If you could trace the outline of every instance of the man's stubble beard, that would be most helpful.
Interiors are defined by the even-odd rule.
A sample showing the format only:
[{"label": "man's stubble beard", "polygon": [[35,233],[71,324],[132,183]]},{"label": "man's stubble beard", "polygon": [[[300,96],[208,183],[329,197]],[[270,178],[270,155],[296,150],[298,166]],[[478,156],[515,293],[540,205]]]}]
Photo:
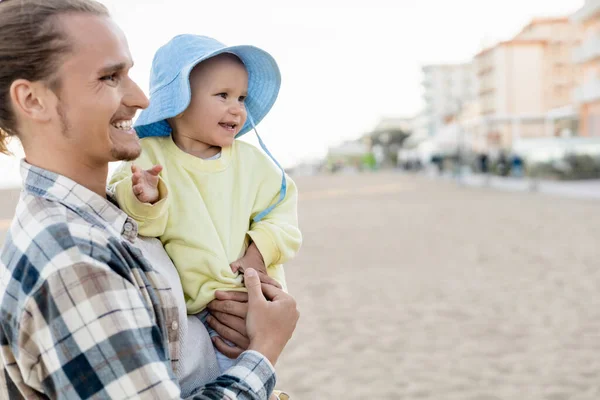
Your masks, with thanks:
[{"label": "man's stubble beard", "polygon": [[[113,145],[110,150],[111,156],[114,160],[119,161],[133,161],[139,157],[141,153],[141,148],[138,141],[138,147],[134,149],[125,148],[121,148],[113,143]],[[61,133],[65,138],[69,139],[70,135],[69,133],[71,126],[68,121],[64,108],[62,105],[62,101],[59,100],[57,107],[57,113],[59,117],[61,126]]]},{"label": "man's stubble beard", "polygon": [[118,146],[113,146],[111,149],[111,156],[115,159],[119,161],[133,161],[139,157],[141,153],[141,148],[138,143],[138,147],[136,149],[118,148]]}]

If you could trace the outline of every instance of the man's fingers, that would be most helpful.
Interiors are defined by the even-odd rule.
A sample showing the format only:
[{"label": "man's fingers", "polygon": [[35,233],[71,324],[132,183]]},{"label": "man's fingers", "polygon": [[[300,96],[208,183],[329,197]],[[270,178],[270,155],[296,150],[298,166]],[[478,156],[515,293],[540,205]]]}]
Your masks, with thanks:
[{"label": "man's fingers", "polygon": [[267,274],[263,273],[259,273],[259,276],[261,283],[266,284],[268,284],[276,287],[280,289],[282,288],[281,284],[274,279],[268,276]]},{"label": "man's fingers", "polygon": [[211,312],[216,311],[236,316],[241,318],[245,318],[247,311],[248,307],[248,303],[231,300],[214,300],[209,303],[207,307]]},{"label": "man's fingers", "polygon": [[248,295],[246,292],[230,291],[216,291],[215,294],[216,299],[221,300],[230,300],[240,302],[247,302],[248,300]]},{"label": "man's fingers", "polygon": [[208,324],[218,333],[220,337],[228,340],[238,346],[247,348],[249,344],[249,339],[245,337],[241,334],[233,329],[225,325],[218,321],[215,317],[209,316],[207,319]]},{"label": "man's fingers", "polygon": [[[269,284],[281,289],[282,288],[281,284],[274,279],[269,276],[266,272],[260,271],[257,270],[258,275],[261,283],[264,283]],[[244,280],[245,278],[245,270],[241,266],[237,269],[243,274],[244,274]]]},{"label": "man's fingers", "polygon": [[250,268],[245,271],[244,276],[244,283],[248,291],[248,301],[249,305],[259,302],[264,302],[265,300],[262,292],[260,279],[257,273],[254,269]]},{"label": "man's fingers", "polygon": [[[209,313],[213,317],[219,322],[230,328],[234,330],[244,337],[247,337],[246,326],[245,319],[235,316],[228,314],[222,313],[217,311],[213,311]],[[242,345],[244,343],[235,343],[238,345]],[[225,336],[223,337],[229,340],[231,339]]]},{"label": "man's fingers", "polygon": [[270,284],[267,284],[263,283],[261,287],[264,297],[268,300],[273,300],[277,297],[283,295],[281,294],[285,295],[284,291]]},{"label": "man's fingers", "polygon": [[238,347],[234,347],[230,346],[223,341],[220,337],[214,337],[212,340],[214,345],[220,352],[226,356],[231,359],[237,359],[244,350]]}]

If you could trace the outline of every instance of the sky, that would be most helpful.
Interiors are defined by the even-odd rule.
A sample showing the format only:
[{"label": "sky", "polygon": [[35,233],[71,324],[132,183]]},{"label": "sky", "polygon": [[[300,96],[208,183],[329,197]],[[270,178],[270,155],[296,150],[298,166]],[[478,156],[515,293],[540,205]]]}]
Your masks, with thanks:
[{"label": "sky", "polygon": [[584,5],[584,0],[507,0],[494,2],[478,0],[307,0],[300,2],[286,2],[275,0],[239,0],[217,1],[189,0],[102,0],[127,36],[135,65],[130,74],[147,94],[151,61],[156,50],[174,36],[181,33],[193,33],[211,36],[229,45],[250,44],[263,48],[274,56],[282,72],[282,86],[278,100],[269,114],[258,126],[258,130],[271,151],[284,166],[289,167],[303,161],[323,157],[329,147],[369,132],[383,116],[412,116],[422,108],[421,89],[421,66],[425,64],[467,62],[483,48],[513,36],[534,17],[569,15]]},{"label": "sky", "polygon": [[105,0],[106,4],[126,34],[136,65],[131,74],[147,93],[151,60],[156,49],[178,33],[194,33],[212,36],[227,44],[251,44],[265,49],[276,58],[282,73],[282,86],[278,101],[258,129],[270,149],[286,167],[306,159],[324,157],[329,146],[358,137],[371,130],[382,116],[412,116],[421,109],[421,64],[469,61],[482,48],[514,35],[535,16],[569,15],[584,5],[582,0],[505,0],[501,2],[474,0],[305,0],[301,2],[286,2],[274,0],[242,0],[214,1],[184,0]]}]

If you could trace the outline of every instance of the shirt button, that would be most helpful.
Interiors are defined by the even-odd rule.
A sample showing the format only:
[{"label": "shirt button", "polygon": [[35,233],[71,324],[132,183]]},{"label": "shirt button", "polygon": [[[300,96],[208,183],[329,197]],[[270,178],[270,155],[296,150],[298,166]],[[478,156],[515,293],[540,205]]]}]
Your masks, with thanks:
[{"label": "shirt button", "polygon": [[173,321],[171,325],[171,329],[174,331],[177,331],[178,329],[178,323],[177,321]]},{"label": "shirt button", "polygon": [[127,222],[124,226],[124,230],[127,232],[131,232],[133,229],[133,227],[131,223]]}]

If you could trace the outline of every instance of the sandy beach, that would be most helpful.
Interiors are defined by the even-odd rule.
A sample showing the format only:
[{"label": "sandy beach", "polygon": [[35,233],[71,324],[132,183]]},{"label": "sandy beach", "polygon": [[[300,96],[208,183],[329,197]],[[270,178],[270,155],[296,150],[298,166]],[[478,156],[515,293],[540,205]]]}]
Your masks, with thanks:
[{"label": "sandy beach", "polygon": [[[473,188],[461,188],[452,183],[389,173],[385,174],[311,177],[296,179],[301,191],[300,218],[305,240],[300,256],[287,266],[288,286],[300,305],[301,319],[295,335],[278,364],[279,387],[290,392],[295,400],[335,399],[456,400],[600,400],[600,201],[568,199],[539,194],[502,192]],[[15,201],[14,192],[2,192],[2,219],[10,218]]]},{"label": "sandy beach", "polygon": [[525,193],[511,193],[459,188],[450,182],[429,181],[421,178],[384,174],[297,179],[301,192],[301,222],[306,241],[299,257],[286,268],[290,289],[299,301],[302,316],[297,332],[278,365],[280,385],[302,400],[323,398],[344,399],[499,400],[600,400],[600,202],[589,200],[575,200]]}]

